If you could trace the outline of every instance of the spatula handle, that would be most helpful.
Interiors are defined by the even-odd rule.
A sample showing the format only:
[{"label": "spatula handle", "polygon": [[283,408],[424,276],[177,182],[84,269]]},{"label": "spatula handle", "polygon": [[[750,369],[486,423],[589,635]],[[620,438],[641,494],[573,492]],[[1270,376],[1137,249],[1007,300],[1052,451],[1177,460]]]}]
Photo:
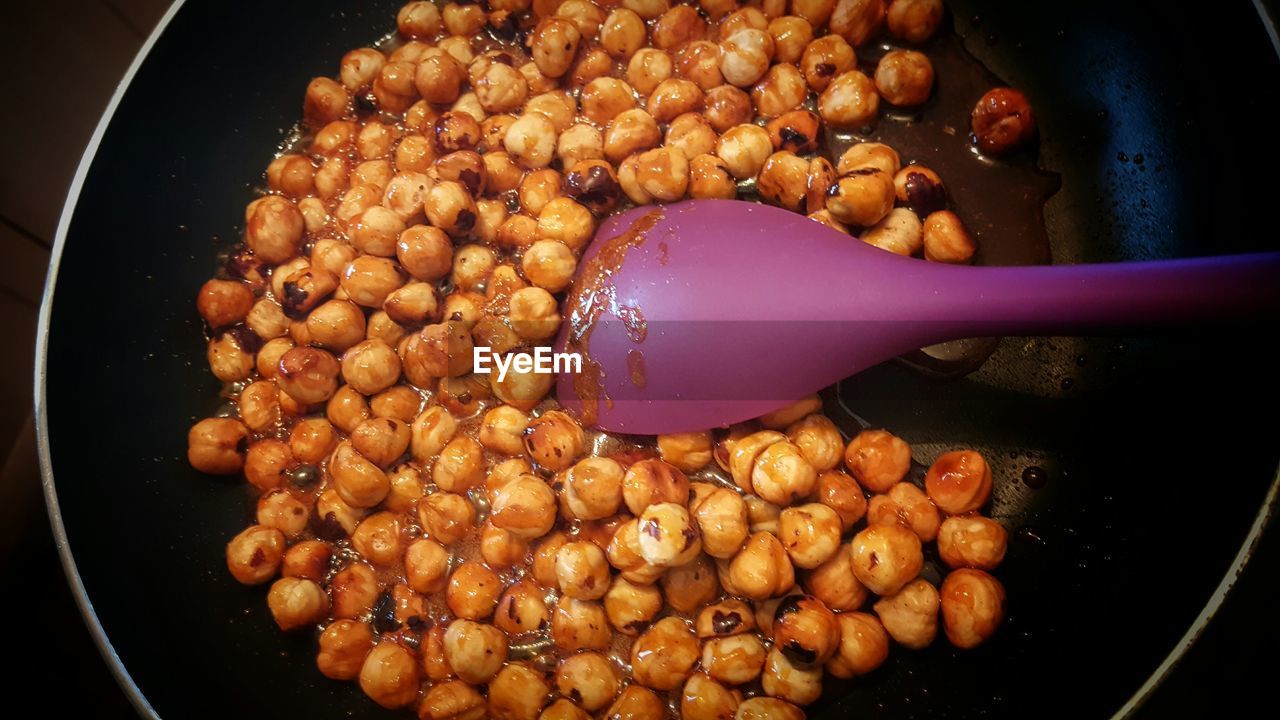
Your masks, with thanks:
[{"label": "spatula handle", "polygon": [[1022,267],[956,267],[933,299],[935,318],[957,323],[954,331],[973,336],[1033,334],[1084,334],[1122,330],[1225,323],[1280,314],[1280,252],[1163,261]]}]

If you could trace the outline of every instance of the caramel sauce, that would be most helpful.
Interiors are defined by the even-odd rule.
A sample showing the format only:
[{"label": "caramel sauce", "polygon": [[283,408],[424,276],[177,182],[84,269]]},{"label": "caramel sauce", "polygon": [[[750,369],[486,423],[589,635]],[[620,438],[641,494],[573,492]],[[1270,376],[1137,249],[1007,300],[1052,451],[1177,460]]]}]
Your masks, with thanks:
[{"label": "caramel sauce", "polygon": [[629,349],[627,355],[627,362],[630,381],[634,387],[641,389],[645,388],[647,383],[644,354],[638,349]]},{"label": "caramel sauce", "polygon": [[613,277],[620,269],[628,252],[644,243],[648,233],[664,216],[663,208],[658,207],[646,213],[620,234],[603,242],[595,255],[583,264],[579,278],[566,298],[564,316],[569,328],[564,351],[580,353],[582,357],[582,371],[573,377],[573,388],[582,404],[581,420],[584,425],[593,425],[598,416],[601,395],[610,408],[612,403],[602,388],[603,369],[590,353],[590,340],[598,320],[607,311],[623,319],[629,337],[636,342],[642,342],[648,330],[642,315],[635,309],[625,310],[617,306],[617,295]]}]

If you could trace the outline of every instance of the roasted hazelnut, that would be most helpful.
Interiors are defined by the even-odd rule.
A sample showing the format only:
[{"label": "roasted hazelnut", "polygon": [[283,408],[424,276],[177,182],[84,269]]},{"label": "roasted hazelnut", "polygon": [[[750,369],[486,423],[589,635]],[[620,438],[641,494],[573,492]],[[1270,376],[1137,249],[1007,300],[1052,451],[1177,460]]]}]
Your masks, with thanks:
[{"label": "roasted hazelnut", "polygon": [[793,64],[778,64],[772,66],[758,83],[753,87],[751,94],[758,116],[764,118],[773,118],[798,108],[806,100],[808,88],[802,74]]},{"label": "roasted hazelnut", "polygon": [[772,444],[762,450],[752,466],[751,483],[754,493],[766,501],[776,505],[783,506],[809,496],[816,484],[816,472],[804,457],[799,448],[790,442],[784,440]]},{"label": "roasted hazelnut", "polygon": [[316,517],[324,523],[323,527],[327,533],[338,534],[332,526],[335,522],[339,530],[348,535],[354,531],[360,519],[368,514],[368,510],[352,506],[345,502],[333,486],[320,492],[316,499],[315,509]]},{"label": "roasted hazelnut", "polygon": [[445,632],[443,645],[445,660],[461,680],[474,684],[489,681],[500,669],[508,657],[508,642],[505,634],[494,626],[463,619],[458,619],[451,622]]},{"label": "roasted hazelnut", "polygon": [[749,537],[742,548],[729,564],[729,581],[739,594],[753,600],[764,600],[781,594],[794,587],[794,569],[781,542],[772,533],[758,532]]},{"label": "roasted hazelnut", "polygon": [[937,538],[939,554],[945,563],[954,568],[967,567],[990,571],[1001,563],[1007,550],[1007,533],[1001,524],[989,518],[977,515],[949,517],[942,522]]},{"label": "roasted hazelnut", "polygon": [[550,624],[550,613],[544,598],[544,591],[532,582],[526,580],[512,585],[506,590],[498,601],[493,618],[495,626],[512,636],[524,633],[536,632],[544,629]]},{"label": "roasted hazelnut", "polygon": [[717,144],[716,153],[724,162],[736,179],[744,179],[752,177],[758,174],[773,151],[773,145],[768,132],[764,129],[752,124],[743,124],[731,128],[722,135]]},{"label": "roasted hazelnut", "polygon": [[419,501],[417,510],[419,521],[423,528],[424,535],[446,546],[453,545],[463,540],[475,526],[475,510],[465,496],[451,492],[437,491]]},{"label": "roasted hazelnut", "polygon": [[752,474],[757,460],[764,450],[775,443],[786,440],[785,435],[774,431],[760,431],[732,440],[729,444],[728,470],[736,485],[747,493],[753,493]]},{"label": "roasted hazelnut", "polygon": [[321,673],[330,679],[341,680],[350,680],[357,677],[366,657],[374,645],[372,630],[368,624],[349,619],[339,619],[328,625],[320,635],[318,643],[319,647],[316,663]]},{"label": "roasted hazelnut", "polygon": [[773,627],[774,643],[793,665],[804,668],[820,666],[832,657],[838,648],[839,628],[835,614],[816,597],[792,595],[784,599],[775,612]]},{"label": "roasted hazelnut", "polygon": [[883,596],[892,595],[918,575],[923,565],[922,549],[920,539],[914,532],[898,525],[870,525],[855,536],[851,542],[850,562],[855,578],[874,593]]},{"label": "roasted hazelnut", "polygon": [[648,459],[634,463],[626,472],[623,481],[623,497],[629,511],[634,515],[638,515],[651,505],[659,503],[673,503],[682,505],[687,502],[689,493],[689,483],[687,477],[676,467],[660,460]]},{"label": "roasted hazelnut", "polygon": [[897,483],[885,494],[872,497],[866,515],[868,524],[895,524],[907,528],[919,536],[922,542],[931,542],[937,537],[941,520],[939,513],[924,492],[911,483]]},{"label": "roasted hazelnut", "polygon": [[775,644],[768,654],[761,677],[761,684],[766,693],[772,697],[782,699],[797,705],[806,705],[816,701],[821,694],[823,671],[821,667],[806,667],[796,664],[781,645]]},{"label": "roasted hazelnut", "polygon": [[824,121],[833,127],[860,127],[870,124],[878,115],[879,97],[873,80],[857,70],[849,70],[835,77],[821,94],[818,100],[818,111]]},{"label": "roasted hazelnut", "polygon": [[360,688],[378,705],[389,708],[403,707],[416,700],[419,681],[419,672],[414,654],[401,644],[385,639],[371,650],[360,670]]},{"label": "roasted hazelnut", "polygon": [[861,46],[877,31],[884,19],[885,9],[883,0],[837,0],[828,22],[829,29],[832,33],[841,35],[855,47]]},{"label": "roasted hazelnut", "polygon": [[604,138],[604,155],[610,162],[618,163],[629,156],[659,146],[662,139],[662,133],[652,115],[642,109],[637,108],[621,112],[608,123]]},{"label": "roasted hazelnut", "polygon": [[971,261],[976,251],[976,245],[956,213],[945,210],[930,213],[923,224],[923,247],[925,260],[957,264],[965,264]]},{"label": "roasted hazelnut", "polygon": [[556,498],[548,485],[535,475],[523,474],[505,483],[492,495],[490,522],[524,539],[534,539],[546,534],[554,524],[556,516]]},{"label": "roasted hazelnut", "polygon": [[951,451],[940,456],[929,469],[925,478],[925,488],[929,497],[939,509],[950,515],[960,515],[978,510],[989,500],[992,489],[992,479],[990,467],[980,453],[970,450]]},{"label": "roasted hazelnut", "polygon": [[229,571],[238,582],[247,585],[255,585],[264,583],[274,577],[279,569],[285,549],[285,537],[279,530],[254,524],[237,535],[226,546],[226,560]]},{"label": "roasted hazelnut", "polygon": [[188,460],[195,469],[210,474],[232,474],[238,472],[244,465],[244,453],[248,445],[248,429],[241,421],[231,418],[207,418],[195,424],[188,433]]},{"label": "roasted hazelnut", "polygon": [[799,708],[787,701],[771,697],[760,696],[743,701],[739,706],[734,720],[804,720],[805,715]]},{"label": "roasted hazelnut", "polygon": [[816,114],[807,110],[794,110],[780,114],[769,121],[766,127],[775,150],[787,151],[798,154],[806,154],[816,152],[821,132],[820,119]]},{"label": "roasted hazelnut", "polygon": [[597,159],[580,161],[575,164],[565,177],[565,193],[598,216],[606,215],[616,206],[622,194],[615,171],[608,162]]},{"label": "roasted hazelnut", "polygon": [[648,563],[641,552],[639,541],[639,519],[632,519],[621,524],[615,532],[606,550],[610,564],[621,571],[621,576],[632,583],[647,584],[657,581],[666,572],[666,567]]},{"label": "roasted hazelnut", "polygon": [[211,328],[218,329],[235,324],[245,319],[254,305],[254,297],[252,289],[242,281],[212,279],[206,282],[201,288],[197,297],[197,309]]},{"label": "roasted hazelnut", "polygon": [[350,442],[342,442],[335,450],[330,460],[329,471],[333,481],[333,486],[343,501],[354,507],[361,508],[373,507],[383,500],[390,491],[390,484],[385,472],[372,462],[356,451]]},{"label": "roasted hazelnut", "polygon": [[521,454],[524,450],[523,434],[530,421],[528,414],[508,405],[499,405],[487,411],[482,419],[478,436],[479,441],[486,449],[513,456]]},{"label": "roasted hazelnut", "polygon": [[783,509],[778,520],[778,536],[795,566],[807,569],[816,568],[833,556],[840,547],[841,521],[836,511],[820,503],[812,503]]},{"label": "roasted hazelnut", "polygon": [[979,148],[984,153],[998,155],[1007,153],[1026,145],[1035,137],[1037,129],[1034,115],[1026,95],[1012,88],[994,88],[986,93],[974,107],[971,117],[971,126]]},{"label": "roasted hazelnut", "polygon": [[546,703],[551,689],[543,673],[535,670],[527,665],[518,663],[511,663],[503,667],[488,684],[488,717],[498,720],[536,720]]},{"label": "roasted hazelnut", "polygon": [[654,91],[660,83],[672,77],[674,68],[673,60],[669,54],[663,50],[649,47],[640,49],[629,60],[626,73],[626,81],[640,94],[646,96]]},{"label": "roasted hazelnut", "polygon": [[992,636],[1004,619],[1005,590],[999,581],[981,569],[957,569],[948,575],[942,585],[940,603],[945,632],[949,641],[958,648],[967,649],[980,645]]},{"label": "roasted hazelnut", "polygon": [[294,539],[306,529],[310,514],[309,506],[286,490],[276,490],[267,493],[260,497],[257,504],[256,518],[259,525],[279,530],[289,539]]},{"label": "roasted hazelnut", "polygon": [[724,38],[720,43],[721,51],[720,70],[727,83],[740,87],[750,86],[761,79],[769,68],[774,51],[773,37],[763,30],[752,28],[742,28]]},{"label": "roasted hazelnut", "polygon": [[695,472],[706,466],[711,461],[711,434],[704,431],[662,435],[657,436],[657,445],[663,460],[684,472]]},{"label": "roasted hazelnut", "polygon": [[599,36],[600,44],[612,57],[622,60],[629,59],[646,43],[647,35],[644,20],[632,10],[625,8],[615,8],[605,19],[600,27]]},{"label": "roasted hazelnut", "polygon": [[704,642],[702,649],[701,664],[702,670],[713,679],[728,685],[740,685],[748,683],[759,677],[765,662],[767,650],[757,635],[750,633],[710,638]]},{"label": "roasted hazelnut", "polygon": [[615,514],[622,502],[624,470],[618,462],[609,458],[597,457],[588,457],[576,463],[565,473],[562,501],[572,517],[584,520],[602,519]]},{"label": "roasted hazelnut", "polygon": [[719,602],[702,608],[696,619],[696,630],[699,638],[725,637],[754,631],[755,627],[754,613],[749,605],[739,600],[727,598]]},{"label": "roasted hazelnut", "polygon": [[353,619],[365,616],[372,608],[378,597],[381,590],[375,573],[370,566],[361,562],[353,562],[338,572],[329,583],[332,602],[332,617]]},{"label": "roasted hazelnut", "polygon": [[692,521],[687,510],[682,504],[663,502],[649,505],[639,518],[638,541],[640,553],[647,563],[659,567],[680,566],[693,559],[701,549],[701,540],[697,527]]},{"label": "roasted hazelnut", "polygon": [[845,679],[866,674],[878,668],[887,659],[889,651],[889,637],[880,621],[873,614],[860,612],[845,612],[835,616],[840,628],[838,652],[826,666],[826,670],[835,677]]},{"label": "roasted hazelnut", "polygon": [[840,518],[842,531],[847,531],[866,514],[868,502],[862,490],[852,477],[839,470],[832,470],[821,473],[818,477],[816,494],[818,501],[835,511]]},{"label": "roasted hazelnut", "polygon": [[692,158],[690,162],[690,180],[688,190],[689,195],[694,198],[734,199],[738,195],[736,182],[725,161],[714,155],[704,154]]},{"label": "roasted hazelnut", "polygon": [[283,486],[286,481],[285,473],[295,464],[287,443],[271,438],[264,438],[249,446],[244,463],[245,479],[260,490],[271,490]]},{"label": "roasted hazelnut", "polygon": [[411,426],[411,454],[416,461],[423,462],[434,459],[454,436],[458,428],[457,420],[445,408],[434,406],[425,409],[414,421]]},{"label": "roasted hazelnut", "polygon": [[444,589],[447,579],[449,567],[449,553],[440,543],[430,539],[419,539],[409,545],[404,556],[406,581],[410,588],[424,594],[436,593]]},{"label": "roasted hazelnut", "polygon": [[573,699],[585,710],[593,712],[603,708],[612,702],[617,694],[621,681],[617,670],[611,661],[602,654],[591,652],[585,652],[574,655],[563,660],[557,669],[555,677],[556,689],[560,694]]},{"label": "roasted hazelnut", "polygon": [[440,115],[435,121],[432,128],[435,138],[435,145],[441,152],[446,153],[462,150],[474,150],[480,140],[481,134],[479,123],[476,118],[465,112],[450,110]]},{"label": "roasted hazelnut", "polygon": [[[418,715],[421,720],[482,720],[487,717],[488,709],[485,698],[472,685],[460,680],[450,680],[432,686],[427,690],[418,709]],[[465,6],[478,9],[478,5]],[[457,6],[451,3],[446,9]]]},{"label": "roasted hazelnut", "polygon": [[463,562],[449,577],[449,582],[445,597],[450,611],[459,618],[474,620],[489,618],[498,602],[499,595],[502,591],[502,579],[493,571],[476,562]]},{"label": "roasted hazelnut", "polygon": [[661,720],[667,716],[668,709],[666,702],[651,690],[636,684],[631,684],[624,688],[615,701],[605,712],[604,717],[631,720]]},{"label": "roasted hazelnut", "polygon": [[875,73],[875,83],[878,93],[890,104],[901,107],[911,107],[923,104],[931,94],[934,77],[933,67],[927,56],[919,52],[907,50],[894,50],[883,56],[877,66]]},{"label": "roasted hazelnut", "polygon": [[677,76],[690,80],[705,91],[710,90],[725,83],[719,67],[719,46],[714,42],[699,39],[686,44],[676,52],[675,63],[675,71]]},{"label": "roasted hazelnut", "polygon": [[602,131],[589,124],[580,122],[571,126],[559,135],[556,147],[556,155],[562,167],[571,168],[579,162],[602,159],[604,155],[603,145],[604,139]]},{"label": "roasted hazelnut", "polygon": [[697,639],[681,618],[667,617],[657,622],[634,642],[631,649],[631,664],[634,681],[642,685],[660,691],[672,690],[682,684],[699,658],[699,649]]},{"label": "roasted hazelnut", "polygon": [[[945,208],[946,192],[940,177],[933,170],[921,165],[907,165],[897,172],[894,178],[895,189],[898,202],[911,209],[921,216],[925,216]],[[928,249],[926,244],[926,254]]]},{"label": "roasted hazelnut", "polygon": [[763,201],[794,211],[800,211],[804,205],[807,194],[809,162],[789,151],[781,151],[773,154],[766,160],[757,177],[757,191]]},{"label": "roasted hazelnut", "polygon": [[932,37],[941,23],[944,11],[942,0],[892,0],[888,6],[885,18],[887,27],[891,35],[914,44],[922,44]]},{"label": "roasted hazelnut", "polygon": [[874,604],[874,609],[888,634],[897,642],[911,649],[922,649],[932,643],[937,633],[938,615],[940,602],[938,590],[925,579],[916,579],[895,593],[885,596]]},{"label": "roasted hazelnut", "polygon": [[726,84],[709,89],[704,98],[704,115],[714,130],[723,133],[736,126],[750,123],[753,117],[753,110],[750,97],[740,88]]},{"label": "roasted hazelnut", "polygon": [[554,701],[544,709],[540,715],[538,720],[591,720],[592,716],[567,699],[561,698]]},{"label": "roasted hazelnut", "polygon": [[685,720],[726,720],[733,718],[741,701],[741,693],[732,691],[714,680],[709,675],[700,672],[692,675],[686,682],[681,693],[680,704],[680,715]]},{"label": "roasted hazelnut", "polygon": [[923,230],[919,217],[912,210],[905,208],[894,208],[884,218],[861,234],[860,238],[868,244],[903,256],[912,256],[919,252],[923,246]]},{"label": "roasted hazelnut", "polygon": [[617,577],[610,585],[603,599],[604,608],[610,624],[619,632],[625,635],[637,636],[663,607],[662,594],[656,586],[649,584],[638,584],[630,582],[624,577]]},{"label": "roasted hazelnut", "polygon": [[432,468],[432,479],[441,490],[454,493],[463,493],[482,482],[484,478],[485,464],[482,448],[479,443],[467,436],[457,436],[448,442],[441,450]]},{"label": "roasted hazelnut", "polygon": [[893,208],[895,193],[891,177],[875,168],[863,168],[842,176],[829,188],[826,201],[826,208],[836,220],[849,225],[872,226],[887,216]]},{"label": "roasted hazelnut", "polygon": [[599,602],[579,600],[569,597],[562,597],[558,601],[552,617],[552,639],[556,646],[562,653],[567,654],[582,650],[606,650],[611,640],[611,634],[603,607]]},{"label": "roasted hazelnut", "polygon": [[728,558],[736,554],[748,535],[748,521],[747,506],[739,494],[727,488],[715,488],[692,506],[694,519],[702,536],[703,548],[709,555],[719,558]]},{"label": "roasted hazelnut", "polygon": [[391,487],[389,494],[384,500],[384,507],[395,512],[411,512],[423,495],[423,485],[421,473],[411,465],[404,464],[393,470],[388,476]]},{"label": "roasted hazelnut", "polygon": [[662,576],[660,583],[668,603],[677,613],[690,614],[714,600],[720,591],[716,566],[706,555],[698,554],[692,560],[671,569]]},{"label": "roasted hazelnut", "polygon": [[854,571],[849,561],[849,546],[843,546],[827,561],[810,571],[804,581],[805,589],[830,609],[843,612],[853,610],[857,610],[867,602],[867,589],[854,576]]},{"label": "roasted hazelnut", "polygon": [[567,413],[552,410],[544,413],[530,422],[524,433],[524,445],[530,459],[542,466],[553,471],[563,470],[571,466],[584,449],[585,439],[581,426]]},{"label": "roasted hazelnut", "polygon": [[910,447],[901,439],[884,430],[864,430],[851,440],[845,451],[845,465],[853,476],[862,487],[875,493],[884,493],[905,477],[910,468],[911,458]]}]

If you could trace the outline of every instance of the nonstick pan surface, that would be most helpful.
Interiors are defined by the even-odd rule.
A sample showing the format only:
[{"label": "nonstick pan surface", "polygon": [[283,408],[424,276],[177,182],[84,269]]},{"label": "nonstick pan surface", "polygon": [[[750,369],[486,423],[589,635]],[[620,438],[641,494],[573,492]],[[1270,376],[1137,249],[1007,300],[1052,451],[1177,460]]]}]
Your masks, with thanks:
[{"label": "nonstick pan surface", "polygon": [[[144,714],[171,718],[387,716],[350,683],[328,682],[313,669],[314,638],[276,631],[259,588],[242,588],[224,570],[223,546],[251,517],[252,500],[241,482],[201,476],[184,462],[186,429],[216,408],[218,385],[204,366],[204,344],[192,298],[238,232],[237,220],[271,154],[299,114],[302,90],[311,76],[332,74],[343,51],[370,43],[389,29],[399,2],[326,3],[289,1],[241,6],[188,2],[171,14],[91,146],[64,213],[44,312],[37,382],[39,430],[50,510],[69,576],[108,659]],[[886,717],[1110,717],[1138,704],[1202,627],[1241,568],[1274,503],[1280,389],[1269,353],[1271,332],[1235,329],[1132,339],[1006,339],[984,368],[962,380],[937,381],[894,363],[842,383],[838,398],[863,419],[890,428],[923,450],[968,445],[984,450],[1000,472],[995,512],[1015,532],[1001,577],[1009,591],[1009,620],[993,641],[975,652],[955,653],[943,641],[920,653],[896,649],[886,667],[854,683],[830,685],[812,718],[874,712]],[[950,3],[968,48],[1031,98],[1042,122],[1041,164],[1063,175],[1063,187],[1045,209],[1056,262],[1185,256],[1275,248],[1270,173],[1280,166],[1271,110],[1280,102],[1280,65],[1263,21],[1249,1],[1218,2],[1210,12],[1179,12],[1165,3],[1084,0],[1070,3]],[[1033,466],[1048,480],[1035,490],[1021,478]]]}]

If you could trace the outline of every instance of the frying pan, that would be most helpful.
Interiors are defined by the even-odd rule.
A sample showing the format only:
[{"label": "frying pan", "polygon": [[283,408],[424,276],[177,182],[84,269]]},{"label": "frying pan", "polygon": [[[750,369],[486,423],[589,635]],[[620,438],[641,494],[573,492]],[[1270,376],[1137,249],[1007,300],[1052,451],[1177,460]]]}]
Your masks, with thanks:
[{"label": "frying pan", "polygon": [[[49,510],[67,574],[106,658],[143,716],[172,718],[386,716],[351,684],[326,681],[313,668],[314,638],[275,631],[260,588],[239,587],[224,571],[223,543],[250,521],[252,500],[242,483],[198,475],[184,461],[186,428],[215,409],[218,385],[206,370],[194,293],[215,268],[215,255],[237,238],[237,219],[270,155],[297,116],[306,80],[333,72],[340,54],[384,34],[399,3],[395,0],[351,4],[283,1],[231,12],[221,3],[187,3],[170,11],[131,71],[89,146],[62,217],[42,318],[37,367],[38,428]],[[812,718],[878,711],[890,717],[1125,717],[1148,696],[1199,633],[1243,568],[1276,503],[1278,389],[1270,332],[1235,328],[1131,339],[1006,339],[982,369],[963,379],[939,382],[899,363],[881,366],[841,384],[830,400],[902,435],[923,451],[970,444],[988,453],[1000,476],[994,512],[1013,529],[1009,557],[999,573],[1009,590],[1009,619],[991,643],[973,652],[957,653],[941,641],[922,653],[896,649],[886,667],[851,684],[830,683]],[[951,3],[952,17],[971,51],[1031,98],[1042,122],[1041,163],[1062,175],[1062,189],[1045,208],[1055,261],[1100,261],[1234,252],[1274,247],[1270,208],[1280,146],[1271,141],[1280,76],[1271,24],[1249,1],[1229,0],[1206,12],[1179,12],[1165,3],[1080,0],[1069,3]]]}]

